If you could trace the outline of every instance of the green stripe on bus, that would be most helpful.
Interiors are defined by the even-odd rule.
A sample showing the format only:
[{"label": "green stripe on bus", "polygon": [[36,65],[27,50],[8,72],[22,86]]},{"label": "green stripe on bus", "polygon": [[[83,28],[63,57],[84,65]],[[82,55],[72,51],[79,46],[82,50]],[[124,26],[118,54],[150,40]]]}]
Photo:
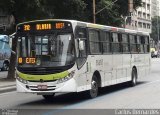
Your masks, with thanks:
[{"label": "green stripe on bus", "polygon": [[21,78],[25,80],[36,81],[40,81],[40,79],[45,80],[43,81],[55,80],[66,77],[69,73],[70,72],[66,71],[60,73],[45,75],[35,75],[25,74],[18,71],[17,72],[18,76]]}]

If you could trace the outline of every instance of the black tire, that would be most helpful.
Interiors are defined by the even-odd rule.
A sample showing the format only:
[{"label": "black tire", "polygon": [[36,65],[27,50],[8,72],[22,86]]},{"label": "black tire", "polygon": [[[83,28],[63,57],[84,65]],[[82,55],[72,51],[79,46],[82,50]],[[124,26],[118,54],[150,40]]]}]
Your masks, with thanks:
[{"label": "black tire", "polygon": [[7,71],[9,68],[9,64],[5,62],[3,64],[2,71]]},{"label": "black tire", "polygon": [[98,84],[98,80],[96,76],[94,75],[91,82],[91,88],[88,92],[87,90],[87,97],[92,99],[93,98],[97,97],[98,93],[98,89],[99,85]]},{"label": "black tire", "polygon": [[48,101],[53,101],[55,93],[51,94],[53,95],[42,95],[45,100]]},{"label": "black tire", "polygon": [[136,69],[134,68],[133,67],[131,75],[132,79],[129,84],[132,88],[134,86],[137,85],[137,78],[138,78]]}]

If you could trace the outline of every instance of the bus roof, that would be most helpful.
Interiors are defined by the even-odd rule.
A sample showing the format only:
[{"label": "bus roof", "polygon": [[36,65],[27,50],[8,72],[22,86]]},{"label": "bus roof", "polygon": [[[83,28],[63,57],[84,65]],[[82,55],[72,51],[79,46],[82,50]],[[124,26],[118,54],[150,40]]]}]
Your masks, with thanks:
[{"label": "bus roof", "polygon": [[67,21],[73,23],[77,23],[79,25],[86,26],[87,27],[99,29],[111,31],[120,32],[125,32],[133,34],[145,35],[149,35],[149,33],[147,32],[135,30],[123,28],[116,27],[103,25],[97,24],[86,22],[74,20],[59,19],[46,19],[42,20],[36,20],[20,23],[16,26],[20,26],[18,25],[29,23],[35,22],[39,21],[37,22],[50,21]]}]

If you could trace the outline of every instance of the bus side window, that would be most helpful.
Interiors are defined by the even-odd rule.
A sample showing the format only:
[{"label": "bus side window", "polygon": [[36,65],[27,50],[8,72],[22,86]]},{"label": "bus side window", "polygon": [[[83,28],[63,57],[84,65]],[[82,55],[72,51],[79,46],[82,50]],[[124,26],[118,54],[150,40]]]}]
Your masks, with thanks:
[{"label": "bus side window", "polygon": [[111,53],[111,45],[110,40],[111,42],[110,37],[110,33],[109,32],[105,32],[104,31],[103,36],[101,40],[103,51],[104,54]]},{"label": "bus side window", "polygon": [[138,35],[137,38],[137,45],[138,53],[144,53],[144,46],[143,48],[144,42],[143,37]]},{"label": "bus side window", "polygon": [[149,45],[149,37],[148,36],[144,36],[144,51],[145,53],[149,53],[149,48],[150,50]]},{"label": "bus side window", "polygon": [[78,47],[77,46],[78,50],[78,55],[77,53],[78,57],[86,57],[87,53],[86,50],[87,52],[86,45],[86,38],[87,40],[86,28],[77,27],[76,34],[77,45]]},{"label": "bus side window", "polygon": [[113,53],[121,53],[120,40],[119,42],[120,39],[118,35],[118,33],[112,33],[112,41],[113,39],[112,44],[112,49]]},{"label": "bus side window", "polygon": [[122,34],[122,47],[123,53],[129,53],[130,51],[129,45],[130,47],[129,42],[128,35],[126,34]]},{"label": "bus side window", "polygon": [[144,36],[141,36],[141,45],[142,53],[146,52],[144,50],[145,39]]},{"label": "bus side window", "polygon": [[76,48],[77,60],[76,60],[78,68],[79,69],[83,66],[86,60],[87,54],[87,44],[86,46],[87,42],[87,32],[86,28],[82,27],[77,27],[76,30],[75,34],[76,40],[76,46],[75,44]]},{"label": "bus side window", "polygon": [[101,54],[101,50],[100,41],[100,32],[99,31],[95,29],[94,31],[94,29],[90,29],[89,32],[89,42],[90,46],[89,44],[90,48],[90,53],[94,55],[95,54]]},{"label": "bus side window", "polygon": [[137,37],[134,35],[129,34],[131,35],[129,35],[130,45],[131,53],[137,53],[138,52],[137,49],[137,44],[136,46],[137,42],[137,39],[136,41]]}]

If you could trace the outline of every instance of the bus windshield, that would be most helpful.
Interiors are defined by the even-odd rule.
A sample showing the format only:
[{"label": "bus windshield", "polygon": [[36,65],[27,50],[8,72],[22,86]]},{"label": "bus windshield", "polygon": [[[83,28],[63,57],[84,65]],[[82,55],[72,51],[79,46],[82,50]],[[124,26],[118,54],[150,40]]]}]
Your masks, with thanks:
[{"label": "bus windshield", "polygon": [[75,60],[74,41],[72,35],[73,34],[55,34],[49,35],[49,34],[47,35],[30,35],[18,38],[18,66],[21,67],[56,67],[65,66],[69,65],[74,64]]}]

